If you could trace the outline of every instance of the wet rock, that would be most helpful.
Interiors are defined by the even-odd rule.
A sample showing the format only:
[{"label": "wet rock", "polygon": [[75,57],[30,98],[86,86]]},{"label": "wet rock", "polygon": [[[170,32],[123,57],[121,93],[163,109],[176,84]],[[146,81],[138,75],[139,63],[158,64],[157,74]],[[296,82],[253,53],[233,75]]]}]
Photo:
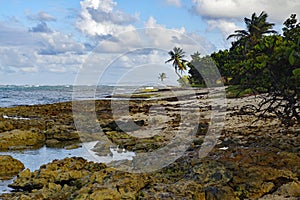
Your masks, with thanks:
[{"label": "wet rock", "polygon": [[3,132],[4,133],[0,133],[0,150],[22,149],[28,149],[37,148],[42,147],[45,141],[45,137],[43,133],[42,133],[37,130],[23,130],[15,129],[15,130]]},{"label": "wet rock", "polygon": [[8,121],[0,121],[0,133],[3,132],[13,130],[14,128],[12,124],[13,123],[11,123]]},{"label": "wet rock", "polygon": [[109,144],[104,141],[99,141],[94,147],[92,150],[97,153],[97,155],[101,156],[105,156],[110,155],[112,154],[110,148],[111,148],[110,144]]},{"label": "wet rock", "polygon": [[73,144],[71,145],[63,147],[67,150],[70,150],[80,148],[83,146],[80,144]]},{"label": "wet rock", "polygon": [[67,158],[63,160],[56,160],[51,163],[47,165],[42,165],[39,170],[32,172],[28,169],[20,173],[15,181],[9,186],[17,190],[30,191],[36,189],[38,190],[45,187],[49,183],[54,183],[64,185],[64,184],[71,185],[74,183],[72,181],[80,178],[88,174],[88,170],[86,168],[90,166],[88,162],[82,158],[78,158],[74,157],[75,158]]},{"label": "wet rock", "polygon": [[46,146],[49,147],[62,148],[68,146],[73,145],[79,142],[80,140],[79,134],[78,133],[72,126],[62,125],[56,125],[51,128],[46,130],[45,132],[46,140]]},{"label": "wet rock", "polygon": [[25,199],[24,194],[32,199],[103,199],[105,196],[105,199],[135,199],[135,198],[140,190],[153,180],[148,175],[140,174],[133,174],[116,170],[112,168],[108,168],[103,164],[99,164],[87,161],[81,158],[72,157],[74,158],[68,158],[61,160],[56,160],[46,165],[42,165],[39,170],[32,172],[28,169],[20,173],[14,182],[8,186],[25,193],[16,193],[14,197],[22,195]]},{"label": "wet rock", "polygon": [[15,176],[24,169],[24,165],[18,160],[13,158],[13,157],[6,155],[0,155],[0,179],[4,180],[9,179],[10,179],[14,176]]}]

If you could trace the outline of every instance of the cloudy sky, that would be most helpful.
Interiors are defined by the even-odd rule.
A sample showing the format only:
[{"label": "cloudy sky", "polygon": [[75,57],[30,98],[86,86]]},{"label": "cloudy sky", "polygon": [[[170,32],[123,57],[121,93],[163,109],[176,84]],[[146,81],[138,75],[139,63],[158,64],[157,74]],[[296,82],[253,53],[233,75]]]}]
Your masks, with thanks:
[{"label": "cloudy sky", "polygon": [[49,85],[76,84],[140,84],[159,83],[158,74],[164,72],[168,75],[164,84],[175,84],[177,78],[170,64],[163,63],[168,57],[167,52],[175,46],[182,47],[188,55],[194,52],[198,51],[203,55],[229,47],[231,41],[226,41],[226,37],[237,29],[244,29],[243,18],[250,17],[253,12],[259,13],[265,10],[269,15],[269,21],[278,24],[275,28],[280,32],[283,21],[293,13],[300,15],[300,0],[158,0],[70,0],[25,0],[13,0],[9,1],[0,1],[0,85],[10,84]]}]

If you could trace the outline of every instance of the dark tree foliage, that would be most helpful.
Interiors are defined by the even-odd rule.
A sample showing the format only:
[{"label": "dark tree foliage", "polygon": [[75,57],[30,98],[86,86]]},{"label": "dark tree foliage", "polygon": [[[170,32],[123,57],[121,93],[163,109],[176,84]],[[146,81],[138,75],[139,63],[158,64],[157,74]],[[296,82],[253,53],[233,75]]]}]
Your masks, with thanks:
[{"label": "dark tree foliage", "polygon": [[189,79],[190,84],[195,85],[202,86],[200,85],[205,85],[205,82],[199,70],[197,68],[199,62],[200,64],[201,60],[200,54],[201,53],[197,52],[192,55],[191,56],[192,60],[188,63],[189,70],[188,73],[190,74]]},{"label": "dark tree foliage", "polygon": [[201,53],[197,52],[192,55],[191,56],[192,60],[188,63],[189,71],[187,72],[191,75],[189,77],[189,81],[192,85],[201,86],[211,86],[216,85],[217,81],[220,79],[219,74],[217,71],[218,70],[215,66],[215,63],[213,59],[209,56],[200,57],[200,54]]}]

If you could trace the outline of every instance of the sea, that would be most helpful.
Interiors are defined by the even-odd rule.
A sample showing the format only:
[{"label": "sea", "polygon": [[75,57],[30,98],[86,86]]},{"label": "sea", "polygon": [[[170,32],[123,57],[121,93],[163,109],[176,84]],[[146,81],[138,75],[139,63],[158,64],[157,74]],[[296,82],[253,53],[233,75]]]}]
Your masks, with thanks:
[{"label": "sea", "polygon": [[23,105],[30,105],[49,104],[61,102],[65,102],[75,100],[81,100],[102,99],[112,95],[116,93],[130,93],[136,90],[136,87],[132,86],[110,86],[106,85],[96,86],[77,86],[67,85],[51,86],[29,85],[21,85],[23,86],[15,85],[0,85],[0,107],[13,107]]}]

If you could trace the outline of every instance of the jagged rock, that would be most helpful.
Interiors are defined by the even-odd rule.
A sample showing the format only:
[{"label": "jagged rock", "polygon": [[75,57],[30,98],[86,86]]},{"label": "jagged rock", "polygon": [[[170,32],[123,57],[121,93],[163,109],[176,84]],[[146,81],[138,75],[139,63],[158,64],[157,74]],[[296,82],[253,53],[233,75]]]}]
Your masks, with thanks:
[{"label": "jagged rock", "polygon": [[225,186],[223,187],[210,187],[205,189],[205,200],[236,200],[238,199],[234,193],[234,191],[231,187]]},{"label": "jagged rock", "polygon": [[0,179],[10,179],[14,176],[15,176],[24,169],[24,167],[23,163],[16,159],[8,155],[0,155]]},{"label": "jagged rock", "polygon": [[283,185],[279,188],[278,189],[274,194],[277,195],[279,195],[287,197],[300,197],[300,183],[298,182],[291,182]]},{"label": "jagged rock", "polygon": [[20,173],[14,183],[10,184],[9,186],[17,190],[24,191],[26,192],[26,198],[29,197],[32,199],[66,199],[70,198],[75,199],[101,199],[105,197],[105,199],[134,199],[139,191],[149,183],[151,182],[151,178],[147,175],[141,174],[133,174],[116,170],[112,168],[108,168],[103,164],[97,164],[92,162],[88,162],[81,158],[72,157],[74,158],[68,158],[61,160],[56,160],[46,165],[42,165],[39,170],[32,172],[28,169]]},{"label": "jagged rock", "polygon": [[8,121],[0,121],[0,133],[3,132],[13,130],[14,128],[12,124],[13,123],[11,123]]},{"label": "jagged rock", "polygon": [[15,129],[15,130],[3,132],[4,133],[0,133],[0,150],[25,149],[39,148],[39,147],[43,146],[43,145],[45,141],[45,135],[37,130],[23,130]]}]

